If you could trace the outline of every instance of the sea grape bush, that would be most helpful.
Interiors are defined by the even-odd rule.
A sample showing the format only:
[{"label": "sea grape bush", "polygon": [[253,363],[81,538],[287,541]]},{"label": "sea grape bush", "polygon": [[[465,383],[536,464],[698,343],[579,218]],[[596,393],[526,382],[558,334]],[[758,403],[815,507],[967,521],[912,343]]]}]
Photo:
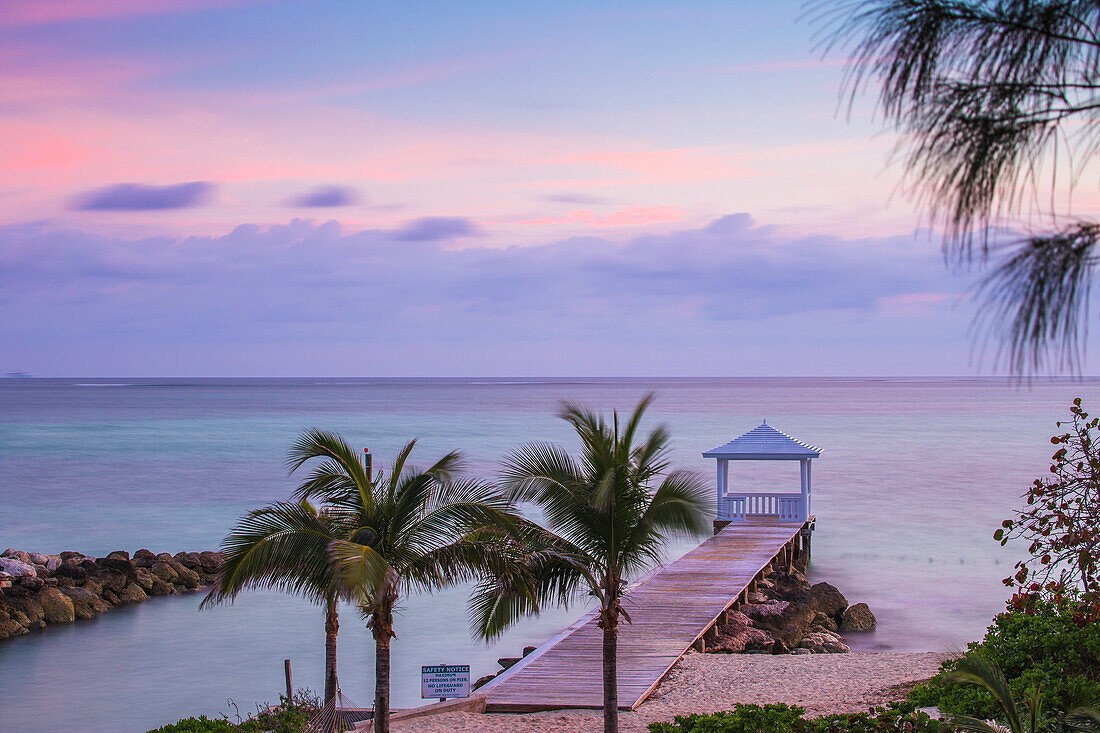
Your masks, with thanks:
[{"label": "sea grape bush", "polygon": [[258,710],[256,714],[243,720],[239,718],[236,724],[230,722],[227,716],[211,719],[205,715],[183,719],[174,724],[164,726],[147,733],[299,733],[305,730],[310,720],[320,709],[320,699],[308,690],[303,690],[294,694],[293,700],[280,695],[280,705]]},{"label": "sea grape bush", "polygon": [[[1082,623],[1081,618],[1086,606],[1081,600],[1063,599],[1034,599],[1029,613],[1010,610],[996,616],[982,641],[969,644],[967,649],[980,651],[1001,668],[1016,699],[1024,699],[1027,688],[1041,688],[1044,712],[1051,715],[1100,699],[1100,623]],[[955,660],[947,660],[934,678],[910,693],[909,700],[921,706],[935,706],[944,712],[986,719],[1001,718],[1001,709],[986,691],[974,685],[947,682],[946,675],[955,668]]]},{"label": "sea grape bush", "polygon": [[891,703],[885,707],[876,708],[866,713],[842,714],[805,719],[803,708],[784,704],[738,704],[731,711],[675,717],[673,722],[653,722],[647,727],[651,733],[941,733],[942,724],[924,713],[916,711],[913,703]]},{"label": "sea grape bush", "polygon": [[1027,540],[1030,557],[1017,563],[1013,576],[1003,579],[1006,586],[1019,588],[1009,607],[1031,613],[1039,598],[1057,599],[1067,597],[1077,597],[1086,602],[1081,608],[1082,622],[1095,621],[1100,607],[1100,576],[1098,570],[1100,547],[1100,418],[1092,417],[1083,409],[1081,398],[1075,398],[1070,409],[1072,419],[1070,423],[1058,422],[1058,428],[1069,427],[1066,431],[1051,438],[1051,443],[1059,446],[1052,456],[1048,477],[1036,479],[1025,496],[1027,505],[1012,519],[1005,520],[993,536],[1004,545],[1015,539]]}]

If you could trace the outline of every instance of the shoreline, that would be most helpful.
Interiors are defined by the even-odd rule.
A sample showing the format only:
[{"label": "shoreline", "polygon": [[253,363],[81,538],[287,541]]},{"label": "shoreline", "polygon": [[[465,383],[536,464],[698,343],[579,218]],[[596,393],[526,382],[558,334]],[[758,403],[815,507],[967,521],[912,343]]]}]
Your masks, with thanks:
[{"label": "shoreline", "polygon": [[[675,664],[651,697],[634,711],[620,711],[621,733],[646,733],[649,722],[671,721],[675,716],[729,710],[737,703],[784,703],[805,707],[807,717],[837,713],[860,712],[904,696],[906,688],[933,676],[943,661],[953,656],[946,652],[866,652],[845,654],[781,655],[759,654],[706,654],[690,651]],[[445,712],[394,717],[392,729],[409,733],[445,733],[450,730],[472,733],[582,733],[600,728],[603,711],[574,709],[531,713]]]}]

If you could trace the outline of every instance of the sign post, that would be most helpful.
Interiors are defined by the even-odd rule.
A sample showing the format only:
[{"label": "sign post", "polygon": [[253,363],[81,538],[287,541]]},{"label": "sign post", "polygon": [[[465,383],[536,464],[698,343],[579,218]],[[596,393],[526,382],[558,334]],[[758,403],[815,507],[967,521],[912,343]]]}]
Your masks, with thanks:
[{"label": "sign post", "polygon": [[435,665],[433,666],[422,666],[422,699],[438,698],[442,702],[449,698],[465,698],[469,696],[470,688],[470,665]]}]

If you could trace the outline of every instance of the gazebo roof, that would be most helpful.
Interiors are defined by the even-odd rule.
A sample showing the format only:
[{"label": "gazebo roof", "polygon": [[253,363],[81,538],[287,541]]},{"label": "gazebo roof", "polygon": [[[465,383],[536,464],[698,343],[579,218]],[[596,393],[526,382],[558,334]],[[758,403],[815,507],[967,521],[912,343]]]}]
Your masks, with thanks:
[{"label": "gazebo roof", "polygon": [[769,425],[765,422],[725,444],[704,452],[703,457],[732,460],[770,460],[816,458],[820,456],[820,449],[797,440]]}]

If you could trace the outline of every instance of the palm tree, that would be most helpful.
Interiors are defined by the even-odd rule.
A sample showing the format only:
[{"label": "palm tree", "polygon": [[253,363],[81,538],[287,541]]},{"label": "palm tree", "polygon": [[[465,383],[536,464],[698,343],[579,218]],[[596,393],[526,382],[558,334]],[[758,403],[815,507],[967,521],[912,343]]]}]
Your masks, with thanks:
[{"label": "palm tree", "polygon": [[455,479],[462,461],[458,452],[450,452],[425,471],[405,466],[416,441],[411,441],[400,450],[387,476],[372,470],[369,453],[357,454],[340,435],[312,429],[302,434],[291,448],[288,465],[292,472],[309,462],[314,468],[296,492],[300,499],[318,498],[343,529],[343,535],[328,547],[343,583],[360,595],[360,604],[376,644],[375,732],[388,733],[390,712],[390,641],[395,636],[393,613],[402,593],[434,590],[449,584],[473,579],[485,546],[470,539],[477,530],[489,527],[511,528],[514,520],[508,500],[495,487],[472,480]]},{"label": "palm tree", "polygon": [[1029,687],[1022,702],[1016,700],[999,666],[980,651],[972,651],[957,661],[955,669],[946,676],[947,682],[973,684],[983,688],[990,693],[1003,712],[1006,725],[962,715],[948,715],[948,721],[958,729],[975,733],[1039,733],[1044,730],[1059,733],[1096,731],[1100,726],[1100,709],[1094,705],[1078,707],[1064,713],[1059,712],[1055,724],[1044,722],[1041,689],[1037,687]]},{"label": "palm tree", "polygon": [[325,607],[326,652],[325,657],[325,703],[330,703],[336,695],[338,685],[336,644],[339,625],[337,603],[352,598],[352,589],[344,584],[329,551],[331,543],[343,537],[344,532],[336,518],[303,500],[296,503],[278,502],[251,512],[243,518],[222,543],[224,562],[217,580],[200,606],[232,602],[241,591],[248,589],[274,589],[302,596]]},{"label": "palm tree", "polygon": [[945,250],[963,262],[985,262],[1005,224],[1028,228],[1036,218],[1048,230],[1019,239],[987,276],[979,293],[984,300],[979,320],[1001,339],[1008,365],[1015,372],[1035,371],[1053,357],[1070,370],[1078,369],[1085,344],[1090,285],[1100,268],[1100,226],[1091,218],[1074,217],[1072,211],[1057,211],[1055,192],[1058,176],[1069,170],[1070,184],[1098,153],[1100,74],[1100,4],[1085,0],[814,0],[827,45],[847,53],[846,89],[853,95],[868,88],[877,95],[877,111],[900,133],[898,152],[922,207],[945,227]]},{"label": "palm tree", "polygon": [[497,636],[523,614],[537,614],[546,603],[563,603],[587,593],[599,600],[599,625],[603,630],[604,733],[616,733],[618,724],[617,672],[617,637],[620,617],[631,620],[621,603],[628,577],[660,561],[661,551],[672,534],[704,534],[707,493],[699,476],[679,469],[668,473],[653,492],[650,483],[666,472],[667,429],[658,426],[640,444],[634,444],[640,422],[654,396],[646,395],[623,426],[615,412],[611,424],[582,406],[566,403],[559,415],[571,424],[582,443],[582,453],[576,460],[558,445],[531,442],[507,456],[501,482],[513,501],[532,501],[545,511],[548,527],[525,523],[507,537],[501,536],[494,562],[489,564],[471,599],[471,611],[478,634],[487,639]]}]

